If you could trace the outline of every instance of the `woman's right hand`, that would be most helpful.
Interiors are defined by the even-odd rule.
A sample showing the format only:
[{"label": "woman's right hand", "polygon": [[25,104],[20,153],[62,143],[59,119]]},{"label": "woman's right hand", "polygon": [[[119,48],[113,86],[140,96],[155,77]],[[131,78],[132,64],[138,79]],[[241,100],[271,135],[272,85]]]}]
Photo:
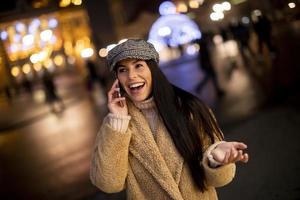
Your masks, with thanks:
[{"label": "woman's right hand", "polygon": [[118,92],[119,94],[120,89],[118,86],[118,79],[116,79],[108,93],[108,108],[110,112],[110,113],[115,114],[124,115],[128,115],[128,110],[125,97],[119,97]]}]

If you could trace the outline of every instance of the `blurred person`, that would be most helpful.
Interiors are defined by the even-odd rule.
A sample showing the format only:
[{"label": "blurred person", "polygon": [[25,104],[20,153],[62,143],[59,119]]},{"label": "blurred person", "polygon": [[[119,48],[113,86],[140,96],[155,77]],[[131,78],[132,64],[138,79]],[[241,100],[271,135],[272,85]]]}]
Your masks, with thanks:
[{"label": "blurred person", "polygon": [[109,51],[107,58],[110,69],[115,73],[116,79],[108,93],[108,105],[109,113],[105,118],[96,139],[92,157],[90,176],[92,183],[104,192],[111,193],[119,192],[126,188],[127,199],[186,199],[190,200],[203,199],[217,199],[215,187],[220,187],[229,183],[235,175],[235,162],[240,161],[247,163],[249,154],[243,152],[247,147],[244,143],[236,142],[226,142],[222,133],[211,110],[199,99],[191,94],[171,84],[158,67],[159,57],[153,45],[143,40],[137,39],[130,39],[118,45]]},{"label": "blurred person", "polygon": [[259,54],[262,55],[263,51],[263,44],[265,44],[271,54],[271,55],[273,58],[276,54],[276,50],[273,44],[272,43],[272,26],[271,21],[266,17],[268,16],[261,14],[263,15],[258,16],[256,21],[253,21],[253,28],[258,38],[258,46]]},{"label": "blurred person", "polygon": [[45,92],[46,98],[46,102],[50,105],[51,111],[55,113],[62,112],[65,108],[65,106],[61,98],[58,96],[56,86],[55,86],[53,74],[51,74],[45,67],[44,69],[42,79],[43,84]]},{"label": "blurred person", "polygon": [[86,65],[88,73],[87,80],[87,86],[89,91],[92,91],[95,83],[100,85],[104,87],[106,86],[106,80],[98,74],[95,63],[91,60],[87,60]]},{"label": "blurred person", "polygon": [[32,83],[27,76],[24,76],[23,83],[22,84],[26,92],[28,92],[31,96],[33,92]]},{"label": "blurred person", "polygon": [[246,52],[248,52],[250,56],[254,56],[254,54],[249,44],[250,36],[250,29],[240,21],[236,24],[231,24],[230,27],[233,37],[233,38],[238,44],[239,49],[244,59],[246,58]]},{"label": "blurred person", "polygon": [[6,97],[8,101],[8,103],[12,103],[12,99],[13,99],[10,87],[9,85],[5,85],[3,90]]},{"label": "blurred person", "polygon": [[203,33],[201,39],[198,39],[194,41],[198,44],[199,44],[200,48],[198,54],[198,65],[200,68],[200,70],[204,72],[204,77],[200,83],[196,86],[196,90],[197,92],[201,92],[203,88],[207,83],[210,80],[212,80],[214,86],[218,96],[222,96],[224,93],[220,87],[219,86],[216,73],[213,66],[210,53],[210,38],[208,33]]},{"label": "blurred person", "polygon": [[86,67],[88,72],[87,79],[87,87],[90,92],[93,88],[93,86],[94,82],[98,80],[98,75],[97,73],[95,64],[90,60],[87,60],[86,63]]}]

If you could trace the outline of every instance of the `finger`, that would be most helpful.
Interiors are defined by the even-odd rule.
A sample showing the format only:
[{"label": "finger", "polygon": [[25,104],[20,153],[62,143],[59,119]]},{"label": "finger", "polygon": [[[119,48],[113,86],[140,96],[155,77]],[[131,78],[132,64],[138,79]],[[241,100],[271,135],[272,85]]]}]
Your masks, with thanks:
[{"label": "finger", "polygon": [[118,88],[118,84],[119,82],[117,78],[112,85],[111,88],[109,92],[115,88]]},{"label": "finger", "polygon": [[229,163],[228,162],[228,160],[230,156],[230,152],[226,152],[223,162],[225,164]]},{"label": "finger", "polygon": [[237,153],[237,155],[233,161],[232,162],[234,163],[238,161],[241,161],[243,158],[243,151],[241,150],[240,149]]},{"label": "finger", "polygon": [[245,163],[247,163],[249,160],[249,156],[246,152],[243,156],[243,159],[241,161]]},{"label": "finger", "polygon": [[237,149],[246,149],[247,147],[247,145],[241,142],[233,142],[234,147]]},{"label": "finger", "polygon": [[120,89],[121,88],[116,87],[118,88],[113,88],[109,91],[108,96],[108,102],[113,102],[111,101],[115,98],[114,97],[116,98],[117,97],[119,97],[119,95],[115,95],[115,93],[119,93]]},{"label": "finger", "polygon": [[111,104],[115,104],[125,100],[125,97],[118,97],[120,98],[116,98],[111,101]]},{"label": "finger", "polygon": [[229,163],[233,162],[238,154],[238,153],[234,148],[233,146],[230,151],[230,155],[228,159],[228,163]]}]

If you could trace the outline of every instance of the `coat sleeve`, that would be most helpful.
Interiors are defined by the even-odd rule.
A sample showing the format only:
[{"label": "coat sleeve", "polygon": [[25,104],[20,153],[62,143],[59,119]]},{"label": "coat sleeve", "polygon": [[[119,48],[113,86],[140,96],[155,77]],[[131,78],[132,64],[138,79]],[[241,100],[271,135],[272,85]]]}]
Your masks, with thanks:
[{"label": "coat sleeve", "polygon": [[216,147],[220,142],[216,142],[207,149],[204,154],[203,158],[202,163],[204,170],[206,179],[206,183],[208,186],[217,187],[221,187],[231,182],[233,179],[235,175],[235,173],[236,167],[234,163],[229,163],[231,164],[224,165],[214,168],[210,167],[207,153],[211,151],[210,150]]},{"label": "coat sleeve", "polygon": [[[208,154],[213,149],[220,143],[223,141],[221,141],[224,137],[224,136],[222,132],[219,128],[214,127],[215,129],[214,128],[215,133],[220,132],[221,136],[222,137],[218,137],[217,134],[214,134],[215,138],[214,136],[215,141],[213,145],[207,136],[202,135],[202,137],[204,141],[204,152],[202,162],[202,166],[203,166],[206,179],[206,183],[208,186],[217,187],[221,187],[231,182],[235,176],[236,166],[234,163],[232,163],[224,165],[214,168],[209,165]],[[212,111],[209,108],[209,111],[212,117],[212,119],[217,125],[217,121]]]},{"label": "coat sleeve", "polygon": [[122,133],[113,129],[108,123],[103,123],[97,135],[96,140],[95,146],[92,155],[91,165],[90,172],[90,178],[92,183],[104,192],[111,193],[119,192],[125,188],[125,183],[127,175],[128,169],[128,157],[129,145],[131,136],[131,132],[128,128],[126,132]]}]

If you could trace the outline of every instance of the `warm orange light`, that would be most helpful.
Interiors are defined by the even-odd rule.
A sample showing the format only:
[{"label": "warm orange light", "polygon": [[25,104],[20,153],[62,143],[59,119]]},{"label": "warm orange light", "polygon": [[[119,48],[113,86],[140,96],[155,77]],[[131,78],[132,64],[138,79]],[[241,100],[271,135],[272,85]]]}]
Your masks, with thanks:
[{"label": "warm orange light", "polygon": [[189,7],[194,9],[199,8],[200,3],[196,0],[190,0],[189,3]]},{"label": "warm orange light", "polygon": [[54,57],[54,63],[58,66],[62,66],[64,62],[64,57],[62,55],[58,55]]},{"label": "warm orange light", "polygon": [[60,7],[66,7],[70,5],[71,4],[71,0],[61,0],[59,4]]},{"label": "warm orange light", "polygon": [[181,3],[178,3],[177,7],[177,11],[181,13],[184,13],[188,11],[188,8],[184,2],[179,2]]},{"label": "warm orange light", "polygon": [[14,77],[16,77],[20,74],[20,70],[19,66],[14,66],[13,68],[12,66],[11,73]]},{"label": "warm orange light", "polygon": [[22,71],[26,74],[28,74],[31,70],[31,68],[29,64],[24,64],[22,68]]},{"label": "warm orange light", "polygon": [[33,66],[34,70],[39,71],[43,68],[42,67],[41,63],[35,63]]}]

